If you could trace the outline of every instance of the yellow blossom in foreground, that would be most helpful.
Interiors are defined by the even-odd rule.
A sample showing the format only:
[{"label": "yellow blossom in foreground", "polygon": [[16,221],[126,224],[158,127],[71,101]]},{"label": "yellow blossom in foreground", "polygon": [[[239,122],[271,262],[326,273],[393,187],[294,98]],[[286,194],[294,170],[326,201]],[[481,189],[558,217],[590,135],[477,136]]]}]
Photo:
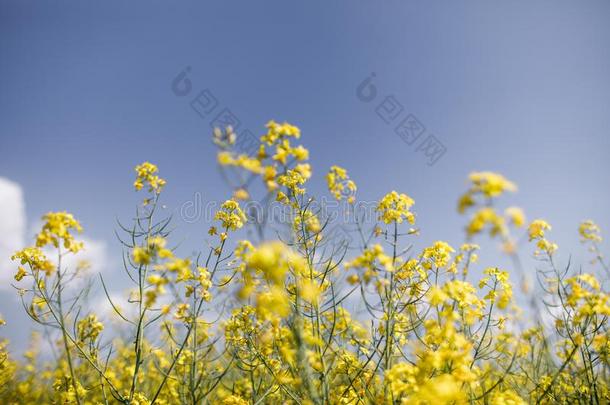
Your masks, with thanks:
[{"label": "yellow blossom in foreground", "polygon": [[546,230],[551,230],[551,226],[545,221],[541,219],[536,219],[530,224],[528,229],[529,239],[531,241],[535,239],[540,239],[544,238]]},{"label": "yellow blossom in foreground", "polygon": [[401,223],[406,219],[410,224],[414,224],[415,220],[415,215],[409,210],[414,203],[414,200],[405,194],[400,194],[395,191],[392,191],[383,197],[379,202],[375,210],[379,213],[379,217],[384,223],[389,224],[393,222]]},{"label": "yellow blossom in foreground", "polygon": [[277,285],[283,284],[286,275],[292,268],[299,273],[304,265],[302,258],[296,254],[284,244],[278,241],[266,243],[257,248],[246,256],[246,263],[248,267],[261,273],[269,281]]},{"label": "yellow blossom in foreground", "polygon": [[156,174],[158,170],[157,166],[149,162],[145,162],[135,167],[137,177],[134,183],[134,188],[138,191],[142,189],[146,185],[148,185],[148,191],[153,192],[159,194],[165,185],[166,184],[165,180],[161,178]]},{"label": "yellow blossom in foreground", "polygon": [[428,292],[427,296],[429,301],[431,305],[438,305],[442,303],[450,297],[443,291],[443,289],[438,286],[432,286]]},{"label": "yellow blossom in foreground", "polygon": [[302,185],[308,180],[299,172],[295,170],[289,170],[284,174],[277,177],[277,183],[287,188],[291,192],[295,195],[301,195],[305,193],[305,189],[300,187]]},{"label": "yellow blossom in foreground", "polygon": [[[13,260],[19,260],[22,265],[28,265],[32,271],[44,271],[48,276],[56,269],[53,263],[49,261],[42,251],[37,247],[29,247],[15,253],[11,258]],[[18,281],[22,279],[26,272],[22,267],[19,267],[17,275],[15,277]]]},{"label": "yellow blossom in foreground", "polygon": [[299,282],[299,292],[302,298],[309,303],[316,304],[320,295],[322,292],[322,290],[316,281],[312,280],[304,279]]},{"label": "yellow blossom in foreground", "polygon": [[259,317],[264,320],[275,320],[279,317],[282,318],[287,316],[290,311],[290,304],[284,290],[278,287],[272,287],[267,290],[262,291],[257,295],[256,302],[256,307]]},{"label": "yellow blossom in foreground", "polygon": [[293,137],[297,139],[300,137],[300,131],[297,127],[285,122],[281,124],[277,123],[273,119],[266,124],[268,131],[261,139],[262,142],[265,142],[269,145],[271,145],[281,138],[284,137]]},{"label": "yellow blossom in foreground", "polygon": [[549,241],[545,238],[545,231],[551,230],[551,226],[545,221],[541,219],[537,219],[532,222],[529,226],[528,230],[529,240],[537,240],[536,244],[537,248],[535,254],[539,256],[541,252],[545,252],[549,255],[551,255],[556,251],[558,247],[556,244]]},{"label": "yellow blossom in foreground", "polygon": [[302,232],[301,225],[304,224],[306,231],[312,233],[318,233],[321,229],[321,225],[319,220],[317,216],[310,210],[305,210],[304,212],[294,217],[293,225],[299,239],[303,238],[302,237]]},{"label": "yellow blossom in foreground", "polygon": [[26,270],[21,266],[19,266],[18,269],[17,273],[14,275],[14,279],[17,281],[21,281],[27,274]]},{"label": "yellow blossom in foreground", "polygon": [[36,238],[36,247],[43,247],[50,244],[57,248],[61,245],[73,253],[76,253],[83,248],[83,243],[75,241],[73,236],[70,232],[71,229],[81,233],[82,228],[79,222],[70,214],[66,212],[49,212],[42,217],[44,223],[41,231]]},{"label": "yellow blossom in foreground", "polygon": [[443,267],[447,265],[451,259],[451,255],[455,250],[447,243],[443,241],[435,241],[433,245],[424,249],[420,256],[422,259],[426,260],[426,264],[433,264],[437,267]]},{"label": "yellow blossom in foreground", "polygon": [[479,284],[479,288],[486,286],[492,288],[485,298],[496,302],[500,309],[505,309],[511,301],[513,292],[512,287],[508,279],[509,277],[508,272],[499,270],[498,268],[488,268],[483,272],[487,276],[482,279]]},{"label": "yellow blossom in foreground", "polygon": [[221,221],[223,227],[233,231],[242,228],[247,220],[245,215],[241,209],[238,202],[234,200],[226,200],[221,206],[220,210],[215,213],[214,219]]},{"label": "yellow blossom in foreground", "polygon": [[150,263],[151,261],[151,256],[149,252],[145,249],[141,247],[135,247],[132,252],[133,259],[136,264],[146,265]]},{"label": "yellow blossom in foreground", "polygon": [[[179,258],[180,243],[170,242],[171,228],[158,209],[138,210],[132,226],[120,227],[128,235],[120,241],[130,247],[123,258],[129,287],[127,300],[111,299],[109,314],[94,296],[86,297],[89,287],[77,258],[62,262],[61,271],[45,255],[47,249],[77,251],[80,246],[72,237],[81,227],[68,213],[49,213],[35,246],[15,252],[17,290],[28,316],[43,327],[53,356],[40,353],[41,335],[22,356],[10,356],[6,341],[0,339],[0,404],[34,403],[81,404],[121,403],[142,405],[191,403],[230,404],[448,404],[606,403],[610,395],[607,371],[610,360],[610,301],[598,227],[589,220],[579,226],[579,235],[603,266],[588,273],[584,266],[569,266],[550,256],[558,246],[546,239],[550,224],[536,219],[526,231],[540,253],[548,254],[534,266],[518,251],[520,236],[510,234],[526,223],[522,210],[512,206],[503,211],[496,198],[517,188],[502,176],[491,172],[472,173],[468,192],[459,201],[460,210],[472,209],[465,240],[488,231],[523,267],[524,273],[494,267],[477,268],[478,244],[464,243],[458,250],[440,239],[424,247],[409,237],[419,230],[398,228],[403,221],[414,223],[413,200],[404,194],[388,193],[376,206],[379,219],[374,225],[354,218],[354,239],[346,243],[331,232],[321,235],[329,217],[315,196],[305,195],[303,184],[312,176],[306,148],[289,144],[301,135],[297,127],[271,121],[258,149],[246,156],[232,153],[238,137],[231,128],[214,134],[220,164],[235,166],[222,174],[236,175],[229,185],[235,196],[222,204],[208,232],[215,239],[201,250]],[[276,198],[285,217],[276,223],[257,223],[246,233],[258,243],[232,239],[247,223],[237,200],[257,201],[259,191],[270,204]],[[542,306],[555,322],[538,322],[535,315],[517,307],[509,274],[521,277],[521,282],[537,278],[542,287],[522,298]],[[344,169],[334,165],[326,179],[330,192],[338,199],[353,197],[354,187]],[[163,185],[153,164],[139,165],[137,186],[158,193]],[[257,187],[249,182],[259,177],[264,183]],[[472,282],[472,274],[481,274],[479,283]],[[359,207],[347,205],[350,215]],[[210,242],[205,234],[198,241]]]}]

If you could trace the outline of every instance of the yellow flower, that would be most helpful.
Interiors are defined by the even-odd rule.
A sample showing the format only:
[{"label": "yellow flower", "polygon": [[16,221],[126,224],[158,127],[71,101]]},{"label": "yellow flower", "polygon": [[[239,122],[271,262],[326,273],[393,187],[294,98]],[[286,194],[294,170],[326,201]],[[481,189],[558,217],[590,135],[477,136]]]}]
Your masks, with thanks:
[{"label": "yellow flower", "polygon": [[307,164],[298,164],[296,165],[294,170],[300,174],[305,180],[307,180],[311,177],[312,173],[310,164],[305,163]]},{"label": "yellow flower", "polygon": [[453,375],[449,374],[445,374],[431,378],[422,385],[415,396],[419,403],[451,404],[456,403],[463,403],[466,397],[465,393],[462,388],[463,383]]},{"label": "yellow flower", "polygon": [[77,336],[79,342],[92,342],[96,340],[104,328],[104,325],[100,322],[95,314],[89,314],[88,316],[80,320],[77,324]]},{"label": "yellow flower", "polygon": [[135,247],[132,252],[134,263],[141,265],[145,265],[150,264],[151,260],[151,256],[148,250],[141,247]]},{"label": "yellow flower", "polygon": [[238,202],[234,200],[227,200],[221,205],[221,209],[216,212],[214,219],[221,221],[223,227],[230,230],[234,231],[243,227],[247,220],[245,215],[241,209]]},{"label": "yellow flower", "polygon": [[528,230],[529,236],[529,240],[531,241],[535,239],[540,239],[544,238],[545,230],[551,230],[551,226],[545,221],[541,219],[535,219],[529,226]]},{"label": "yellow flower", "polygon": [[[551,254],[555,252],[558,248],[557,244],[551,242],[545,239],[539,239],[536,245],[539,251],[548,252],[546,253]],[[536,252],[537,255],[541,252]]]},{"label": "yellow flower", "polygon": [[234,192],[233,197],[236,200],[248,200],[249,198],[249,194],[246,189],[241,188],[239,189],[238,189]]},{"label": "yellow flower", "polygon": [[221,403],[223,405],[247,405],[250,403],[238,395],[229,395],[229,396],[223,399]]},{"label": "yellow flower", "polygon": [[364,250],[360,256],[345,264],[345,269],[356,268],[364,269],[364,280],[367,284],[371,279],[377,275],[378,269],[382,268],[388,272],[392,272],[395,270],[392,262],[392,258],[384,253],[383,246],[376,244],[371,247]]},{"label": "yellow flower", "polygon": [[472,184],[472,191],[475,192],[481,193],[486,197],[496,197],[506,191],[514,192],[517,188],[515,184],[508,180],[500,174],[492,172],[474,172],[470,174],[469,179]]},{"label": "yellow flower", "polygon": [[301,228],[301,224],[304,223],[306,231],[312,233],[316,233],[321,230],[321,226],[320,222],[318,218],[311,210],[308,209],[301,213],[302,214],[297,214],[294,219],[293,224],[296,233],[299,240],[303,238]]},{"label": "yellow flower", "polygon": [[401,397],[411,393],[416,389],[417,384],[416,377],[418,373],[417,368],[413,365],[405,363],[397,363],[389,370],[385,371],[385,382],[389,385],[393,398],[401,398]]},{"label": "yellow flower", "polygon": [[581,237],[582,242],[590,241],[595,242],[601,242],[602,239],[600,234],[601,232],[600,228],[591,220],[587,220],[582,222],[579,226],[579,233]]},{"label": "yellow flower", "polygon": [[455,251],[449,244],[443,241],[436,241],[433,245],[424,249],[420,256],[423,260],[428,260],[437,267],[443,267],[447,265],[451,259],[451,254]]},{"label": "yellow flower", "polygon": [[191,267],[191,262],[189,259],[173,258],[161,266],[168,271],[178,273],[179,280],[176,281],[188,280],[192,278]]},{"label": "yellow flower", "polygon": [[313,280],[303,279],[300,283],[299,288],[300,296],[306,301],[312,304],[316,304],[320,295],[322,291],[319,285]]},{"label": "yellow flower", "polygon": [[23,267],[21,266],[18,267],[18,272],[15,274],[14,279],[17,281],[21,281],[27,274],[27,273]]},{"label": "yellow flower", "polygon": [[356,184],[351,180],[349,178],[346,170],[338,166],[332,166],[326,177],[328,188],[331,193],[337,200],[341,200],[346,196],[349,203],[353,203],[355,199],[354,195],[357,189]]},{"label": "yellow flower", "polygon": [[[485,298],[491,301],[495,301],[500,309],[505,309],[511,301],[513,293],[512,286],[509,280],[509,276],[508,272],[500,270],[496,268],[491,267],[484,270],[484,274],[488,276],[483,278],[479,283],[479,288],[483,288],[485,286],[492,288]],[[489,280],[493,280],[498,286],[496,290]],[[499,295],[497,292],[499,289]]]},{"label": "yellow flower", "polygon": [[257,174],[261,174],[263,171],[260,160],[256,158],[251,157],[245,154],[241,154],[236,157],[230,152],[226,151],[218,152],[217,159],[218,163],[222,166],[232,166],[242,168],[253,173]]},{"label": "yellow flower", "polygon": [[551,226],[545,221],[540,219],[536,219],[529,226],[528,230],[529,240],[537,240],[536,244],[537,248],[534,255],[539,255],[543,252],[545,252],[549,255],[551,255],[559,248],[556,244],[549,241],[544,238],[546,230],[551,230]]},{"label": "yellow flower", "polygon": [[186,303],[180,303],[182,304],[178,304],[177,309],[174,315],[175,318],[179,320],[187,321],[189,317],[189,315],[190,305]]},{"label": "yellow flower", "polygon": [[276,146],[276,152],[273,156],[272,159],[277,161],[285,165],[287,164],[287,160],[290,155],[291,148],[289,142],[286,140]]},{"label": "yellow flower", "polygon": [[277,188],[277,184],[275,180],[277,173],[277,169],[273,166],[265,166],[261,175],[266,186],[269,191],[273,191]]},{"label": "yellow flower", "polygon": [[256,302],[257,303],[256,308],[259,317],[264,320],[275,320],[279,317],[282,318],[287,316],[290,312],[290,304],[283,288],[273,286],[257,295]]},{"label": "yellow flower", "polygon": [[287,204],[286,205],[290,203],[290,200],[286,194],[281,191],[280,191],[277,193],[276,200],[277,201],[283,204]]},{"label": "yellow flower", "polygon": [[466,232],[469,237],[481,232],[487,225],[491,225],[489,231],[492,237],[497,235],[506,233],[506,228],[503,217],[497,214],[493,208],[489,207],[484,207],[477,211],[473,216],[466,228]]},{"label": "yellow flower", "polygon": [[218,153],[217,158],[218,163],[223,166],[230,165],[232,165],[234,161],[233,157],[231,153],[226,151],[224,151]]},{"label": "yellow flower", "polygon": [[267,134],[261,137],[261,142],[264,142],[270,145],[285,137],[293,137],[297,139],[300,137],[300,131],[297,127],[287,123],[280,124],[271,119],[266,126],[268,130]]},{"label": "yellow flower", "polygon": [[159,194],[166,183],[164,179],[160,178],[157,174],[158,170],[157,166],[149,162],[145,162],[135,167],[135,170],[137,174],[137,177],[134,183],[134,188],[138,191],[142,189],[144,185],[148,185],[148,192],[154,192]]},{"label": "yellow flower", "polygon": [[[42,251],[37,247],[29,247],[16,252],[11,258],[11,260],[19,260],[22,265],[28,264],[32,271],[44,271],[48,277],[55,269],[54,264],[48,260]],[[16,279],[19,277],[18,281],[24,277],[24,269],[20,266],[15,277]]]},{"label": "yellow flower", "polygon": [[352,285],[358,284],[360,281],[360,279],[358,275],[356,274],[352,274],[348,276],[346,280]]},{"label": "yellow flower", "polygon": [[301,173],[295,170],[287,170],[286,174],[278,176],[277,181],[279,185],[285,186],[289,190],[295,195],[300,195],[305,193],[306,189],[298,187],[305,183],[306,179]]},{"label": "yellow flower", "polygon": [[600,289],[600,284],[598,280],[591,274],[585,273],[578,276],[577,275],[578,279],[584,282],[590,286],[592,288],[597,291],[601,290]]},{"label": "yellow flower", "polygon": [[69,230],[74,230],[78,232],[82,232],[82,228],[79,222],[70,214],[66,212],[49,212],[42,217],[44,224],[41,231],[36,238],[36,247],[43,247],[50,244],[58,248],[61,240],[65,248],[74,253],[76,253],[83,248],[83,243],[75,241],[73,236]]},{"label": "yellow flower", "polygon": [[508,217],[510,222],[516,227],[522,227],[525,223],[525,216],[522,209],[518,207],[510,207],[505,210],[505,216]]},{"label": "yellow flower", "polygon": [[471,192],[470,191],[466,193],[461,197],[460,198],[458,202],[458,211],[461,215],[462,214],[470,207],[475,205],[475,201]]},{"label": "yellow flower", "polygon": [[291,149],[291,153],[295,158],[297,161],[301,161],[308,160],[309,156],[309,151],[301,145]]},{"label": "yellow flower", "polygon": [[140,393],[135,393],[131,402],[129,403],[132,405],[150,405],[150,401],[144,394]]},{"label": "yellow flower", "polygon": [[277,241],[266,243],[257,248],[247,256],[246,261],[248,267],[261,272],[267,280],[277,285],[283,285],[285,277],[290,268],[300,269],[304,266],[302,258],[293,252],[282,242]]},{"label": "yellow flower", "polygon": [[442,303],[450,297],[443,291],[443,289],[437,286],[432,286],[428,292],[427,295],[429,301],[431,305],[438,305]]},{"label": "yellow flower", "polygon": [[379,202],[376,209],[379,213],[379,219],[383,220],[384,223],[389,224],[393,222],[402,223],[405,218],[410,224],[414,224],[415,220],[415,215],[409,210],[415,201],[405,194],[400,194],[395,191],[392,191],[383,197]]},{"label": "yellow flower", "polygon": [[[76,252],[83,246],[73,238],[82,228],[72,215],[64,212],[49,213],[34,246],[15,252],[16,281],[35,281],[26,289],[18,289],[28,315],[37,322],[60,327],[61,349],[54,360],[41,362],[37,339],[18,361],[7,352],[7,342],[0,339],[0,403],[101,403],[111,400],[136,405],[162,404],[182,403],[188,398],[214,404],[243,405],[253,403],[349,404],[362,402],[384,404],[478,404],[573,403],[604,402],[610,393],[605,372],[610,361],[610,337],[607,326],[610,315],[610,298],[605,281],[579,268],[567,276],[554,260],[546,260],[538,274],[543,286],[535,300],[550,307],[554,322],[521,331],[522,312],[516,305],[508,271],[486,266],[477,287],[467,280],[469,269],[477,260],[479,246],[467,243],[456,249],[440,239],[417,251],[411,244],[393,240],[389,227],[415,222],[412,198],[394,191],[384,196],[376,205],[377,222],[369,229],[359,229],[360,243],[346,243],[321,233],[330,217],[302,187],[312,175],[307,148],[291,145],[301,134],[295,126],[270,122],[260,144],[250,156],[231,153],[238,138],[232,128],[214,130],[214,141],[221,149],[217,160],[238,176],[231,199],[221,204],[208,234],[219,237],[202,254],[186,260],[173,254],[164,220],[155,216],[149,229],[136,218],[126,265],[135,284],[128,295],[133,311],[116,310],[130,329],[102,341],[104,326],[94,313],[83,313],[85,285],[68,286],[80,273],[79,259],[63,262],[62,277],[50,277],[56,267],[44,254],[48,247]],[[497,208],[495,198],[517,187],[496,172],[471,173],[468,189],[457,205],[461,213],[469,209],[468,237],[484,232],[499,236],[507,251],[517,255],[517,237],[510,232],[527,224],[521,208]],[[229,243],[230,233],[244,227],[246,218],[238,201],[250,200],[249,189],[263,192],[265,203],[276,197],[290,220],[277,234],[283,241],[266,241],[257,246],[246,240]],[[353,203],[356,187],[343,168],[333,165],[325,179],[333,197]],[[145,163],[137,167],[136,189],[149,188],[145,202],[154,203],[164,184],[155,165]],[[546,239],[551,226],[543,220],[534,220],[526,230],[538,253],[552,254],[558,246]],[[580,238],[599,259],[600,228],[588,219],[579,225]],[[343,306],[367,309],[352,316]],[[418,229],[403,229],[398,236],[414,235]],[[271,228],[252,236],[265,240]],[[257,186],[250,182],[260,177],[264,184]],[[351,205],[348,214],[358,214]]]}]

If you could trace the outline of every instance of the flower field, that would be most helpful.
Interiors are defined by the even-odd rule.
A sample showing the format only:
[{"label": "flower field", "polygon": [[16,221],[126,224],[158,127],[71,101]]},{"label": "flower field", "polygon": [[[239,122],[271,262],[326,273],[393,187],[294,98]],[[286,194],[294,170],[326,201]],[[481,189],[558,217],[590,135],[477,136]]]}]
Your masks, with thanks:
[{"label": "flower field", "polygon": [[[453,247],[439,234],[431,245],[417,250],[414,246],[419,234],[416,196],[391,190],[374,203],[374,221],[364,221],[359,214],[358,184],[343,167],[324,168],[328,194],[351,215],[340,233],[307,187],[313,170],[298,127],[270,121],[255,153],[240,153],[232,128],[214,130],[213,138],[220,170],[234,194],[220,205],[204,231],[209,245],[196,255],[180,256],[172,222],[161,210],[166,182],[159,167],[146,161],[136,167],[133,185],[140,198],[134,218],[121,222],[116,232],[123,250],[122,264],[131,286],[126,302],[114,302],[106,279],[86,273],[87,263],[65,266],[66,259],[88,248],[78,237],[82,229],[76,217],[67,212],[46,213],[35,241],[12,255],[16,291],[23,303],[24,314],[39,330],[24,356],[9,353],[6,340],[0,343],[0,404],[479,404],[572,403],[601,404],[610,402],[610,339],[607,322],[610,310],[607,282],[610,272],[601,251],[601,230],[589,219],[577,228],[583,245],[561,249],[585,249],[590,260],[583,263],[558,264],[551,225],[543,219],[528,220],[520,207],[504,207],[503,195],[516,191],[517,184],[494,172],[471,172],[465,192],[456,198],[457,211],[464,221],[464,243]],[[491,240],[502,246],[498,254],[510,259],[511,267],[479,267],[477,241]],[[282,222],[267,214],[254,220],[247,208],[252,201],[262,206],[274,205],[282,215]],[[87,299],[90,294],[106,301],[111,311],[103,313]],[[523,257],[534,257],[538,264],[532,268],[524,265]],[[42,341],[53,349],[51,355],[41,352]],[[527,285],[524,274],[532,275],[536,285]],[[0,334],[11,326],[0,319]],[[76,281],[91,288],[68,288]]]}]

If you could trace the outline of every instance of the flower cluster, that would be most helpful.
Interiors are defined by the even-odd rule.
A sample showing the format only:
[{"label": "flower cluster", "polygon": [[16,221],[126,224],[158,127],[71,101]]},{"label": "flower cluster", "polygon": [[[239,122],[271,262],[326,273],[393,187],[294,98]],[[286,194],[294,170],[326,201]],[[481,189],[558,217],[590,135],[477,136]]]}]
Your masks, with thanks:
[{"label": "flower cluster", "polygon": [[363,251],[362,254],[344,265],[346,269],[356,268],[363,269],[363,279],[367,283],[377,275],[378,271],[382,270],[390,272],[394,271],[394,265],[391,257],[385,254],[382,245],[376,244],[371,247]]},{"label": "flower cluster", "polygon": [[22,267],[27,264],[33,272],[41,271],[45,272],[48,276],[54,271],[55,265],[50,261],[47,258],[41,250],[37,247],[28,247],[17,252],[10,258],[13,260],[19,260],[22,265],[18,267],[18,271],[14,277],[17,281],[21,281],[27,274],[26,270]]},{"label": "flower cluster", "polygon": [[[28,317],[46,333],[34,335],[21,361],[10,355],[6,341],[0,340],[0,403],[113,403],[146,405],[189,403],[236,404],[445,404],[608,403],[610,399],[610,296],[607,292],[607,278],[564,261],[555,244],[546,239],[552,226],[539,218],[526,225],[526,216],[520,207],[499,208],[500,197],[517,187],[501,175],[490,172],[471,173],[467,190],[458,203],[459,213],[470,213],[461,245],[434,239],[419,240],[412,198],[392,190],[376,204],[377,219],[365,224],[357,214],[343,230],[356,238],[346,241],[329,229],[331,219],[304,188],[313,175],[307,148],[292,145],[302,134],[295,125],[270,121],[254,153],[235,153],[236,135],[231,127],[213,130],[213,143],[219,148],[218,159],[232,196],[221,204],[203,240],[205,250],[180,254],[181,246],[173,244],[171,220],[156,209],[165,181],[158,176],[158,167],[147,162],[136,167],[136,188],[150,191],[143,210],[139,206],[131,225],[120,223],[119,237],[123,252],[122,263],[130,288],[123,292],[108,288],[106,279],[93,279],[63,258],[85,248],[73,235],[82,231],[80,223],[68,212],[47,213],[35,244],[14,253],[18,290]],[[287,224],[248,221],[239,202],[257,200],[261,192],[260,202],[280,201]],[[342,167],[333,165],[325,178],[329,191],[338,200],[347,200],[350,213],[357,207],[356,186]],[[582,242],[594,253],[598,271],[609,270],[603,257],[601,229],[588,219],[577,228]],[[498,263],[470,239],[489,234],[511,258]],[[535,242],[534,264],[519,256],[520,240]],[[87,295],[97,287],[109,303],[104,313]],[[536,278],[540,285],[516,290],[512,282],[517,278],[525,285],[529,278]],[[53,348],[53,357],[40,354],[42,338]],[[237,239],[244,233],[253,241]]]},{"label": "flower cluster", "polygon": [[547,230],[551,230],[551,226],[544,220],[540,219],[536,219],[530,223],[528,229],[529,241],[536,241],[537,250],[535,254],[539,255],[543,252],[549,254],[547,255],[552,255],[558,247],[556,244],[549,241],[545,238],[545,233]]},{"label": "flower cluster", "polygon": [[148,191],[158,194],[161,192],[166,183],[166,181],[157,175],[158,170],[157,166],[149,162],[145,162],[135,167],[137,177],[134,183],[134,188],[138,191],[142,189],[145,185],[148,186]]},{"label": "flower cluster", "polygon": [[234,200],[226,200],[221,206],[220,210],[215,213],[214,219],[220,221],[223,228],[228,229],[234,231],[238,229],[242,228],[247,220],[245,215],[241,209],[238,202]]},{"label": "flower cluster", "polygon": [[409,210],[414,205],[414,200],[405,194],[392,191],[383,197],[379,202],[376,208],[379,214],[379,219],[383,221],[386,225],[394,222],[401,223],[406,219],[411,224],[415,224],[415,214]]},{"label": "flower cluster", "polygon": [[349,178],[346,170],[338,166],[332,166],[329,172],[326,176],[327,184],[328,188],[331,193],[337,200],[341,200],[345,197],[350,204],[355,203],[355,197],[354,195],[357,189],[355,182]]},{"label": "flower cluster", "polygon": [[600,227],[591,220],[586,220],[581,223],[578,230],[582,240],[584,241],[601,242],[602,239],[600,235]]},{"label": "flower cluster", "polygon": [[88,316],[80,320],[77,324],[77,333],[78,341],[82,343],[89,342],[95,342],[104,328],[104,325],[98,319],[96,314],[89,314]]},{"label": "flower cluster", "polygon": [[37,235],[36,242],[36,247],[43,247],[50,244],[57,248],[61,240],[63,247],[76,254],[84,245],[80,242],[76,242],[69,230],[75,230],[81,232],[82,228],[79,222],[71,214],[64,212],[52,212],[45,214],[42,218],[44,222],[41,232]]},{"label": "flower cluster", "polygon": [[505,211],[503,215],[494,208],[494,203],[496,199],[506,192],[513,192],[517,189],[516,185],[498,173],[488,172],[475,172],[470,174],[469,179],[470,184],[468,189],[461,197],[458,202],[458,212],[462,214],[471,209],[475,209],[470,221],[466,227],[466,233],[470,238],[488,229],[490,236],[494,237],[499,235],[503,238],[506,250],[511,250],[512,243],[507,225],[508,223],[519,229],[525,222],[525,216],[522,210],[518,207],[508,207]]}]

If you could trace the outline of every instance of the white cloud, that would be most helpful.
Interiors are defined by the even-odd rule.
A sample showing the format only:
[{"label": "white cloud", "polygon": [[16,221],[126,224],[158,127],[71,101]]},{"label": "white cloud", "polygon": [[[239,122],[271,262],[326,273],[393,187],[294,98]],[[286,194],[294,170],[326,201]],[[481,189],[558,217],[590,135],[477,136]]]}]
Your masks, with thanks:
[{"label": "white cloud", "polygon": [[5,178],[0,177],[0,288],[10,287],[10,282],[13,278],[15,266],[10,257],[14,252],[23,247],[25,240],[25,233],[26,223],[25,206],[22,189],[19,185]]},{"label": "white cloud", "polygon": [[[27,222],[23,192],[20,185],[7,179],[0,177],[0,289],[9,289],[14,281],[13,276],[16,270],[16,263],[9,259],[13,253],[26,245],[26,230]],[[105,242],[78,235],[77,240],[84,242],[85,248],[76,255],[68,254],[62,258],[62,269],[74,270],[81,261],[87,261],[90,265],[88,271],[90,275],[105,271],[108,266],[107,246]],[[37,218],[30,225],[32,240],[34,235],[39,231],[43,223]],[[56,258],[54,252],[45,251],[50,260],[55,262]],[[79,287],[81,283],[75,282],[72,286]]]}]

